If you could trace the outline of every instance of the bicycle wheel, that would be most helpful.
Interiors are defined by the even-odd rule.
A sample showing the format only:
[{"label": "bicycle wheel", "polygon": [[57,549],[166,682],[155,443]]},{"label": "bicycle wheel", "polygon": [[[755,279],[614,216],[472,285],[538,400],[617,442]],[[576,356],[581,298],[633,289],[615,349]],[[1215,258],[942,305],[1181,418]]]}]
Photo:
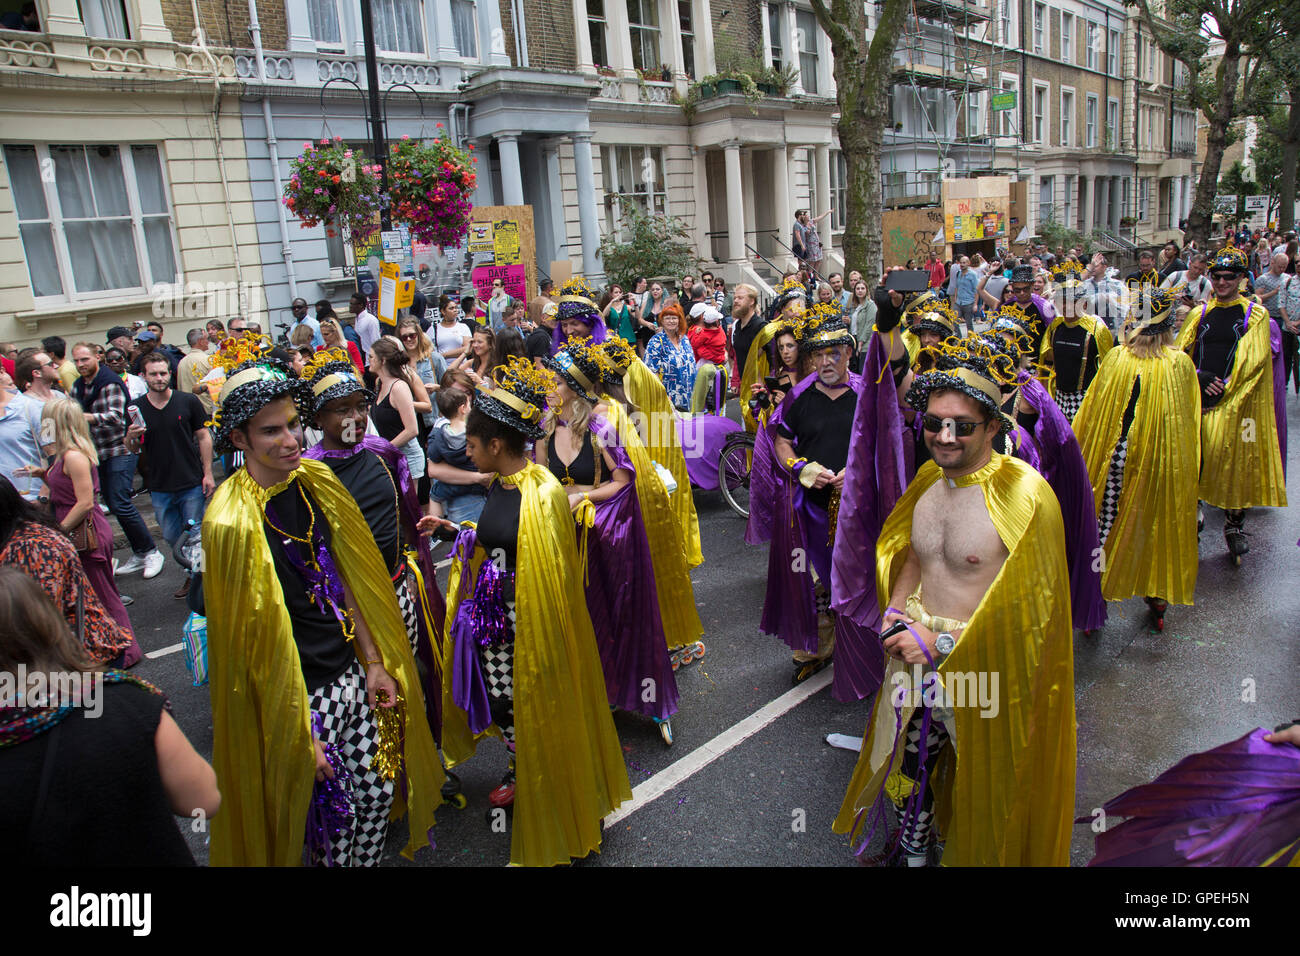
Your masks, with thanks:
[{"label": "bicycle wheel", "polygon": [[749,514],[749,494],[751,453],[754,443],[754,436],[745,431],[739,431],[728,437],[724,444],[719,457],[719,487],[726,502],[739,516],[747,518]]}]

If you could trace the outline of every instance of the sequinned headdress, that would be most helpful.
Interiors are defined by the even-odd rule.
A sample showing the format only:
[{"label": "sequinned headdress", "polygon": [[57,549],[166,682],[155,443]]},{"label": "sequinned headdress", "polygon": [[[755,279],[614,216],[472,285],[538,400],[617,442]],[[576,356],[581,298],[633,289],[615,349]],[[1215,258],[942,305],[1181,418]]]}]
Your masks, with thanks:
[{"label": "sequinned headdress", "polygon": [[938,391],[955,390],[973,399],[994,419],[998,421],[1002,432],[1009,433],[1014,429],[1014,422],[1001,411],[1002,398],[1000,386],[1015,382],[1017,372],[1015,364],[1007,353],[994,347],[978,336],[968,336],[961,339],[953,339],[929,349],[935,360],[934,369],[917,375],[906,396],[907,403],[918,412],[925,413],[930,395]]},{"label": "sequinned headdress", "polygon": [[547,404],[547,396],[553,387],[554,377],[550,372],[538,369],[525,357],[511,356],[506,364],[495,369],[491,380],[479,384],[473,398],[475,408],[492,418],[520,432],[528,438],[535,441],[544,437],[545,432],[541,424]]},{"label": "sequinned headdress", "polygon": [[602,379],[605,385],[621,385],[627,371],[637,359],[634,347],[617,335],[608,338],[596,350],[601,366]]},{"label": "sequinned headdress", "polygon": [[598,401],[603,374],[598,349],[588,337],[570,338],[554,356],[542,359],[543,366],[560,377],[565,384],[586,401],[594,404]]},{"label": "sequinned headdress", "polygon": [[587,327],[594,342],[603,342],[607,335],[606,326],[594,301],[594,294],[584,278],[577,276],[564,283],[560,290],[558,301],[557,320],[552,337],[553,342],[552,351],[557,350],[565,344],[565,335],[563,329],[563,320],[574,319],[581,320]]},{"label": "sequinned headdress", "polygon": [[361,391],[371,402],[375,397],[356,374],[356,370],[346,351],[338,347],[318,351],[304,368],[301,377],[304,386],[300,396],[300,409],[309,426],[317,427],[317,418],[322,408],[330,401]]},{"label": "sequinned headdress", "polygon": [[852,347],[856,344],[853,336],[844,324],[840,311],[833,303],[818,303],[807,310],[795,325],[794,333],[801,352],[806,353],[841,345]]},{"label": "sequinned headdress", "polygon": [[1080,263],[1074,260],[1067,260],[1058,263],[1052,273],[1052,278],[1054,282],[1061,283],[1078,279],[1084,274],[1085,270],[1084,266]]},{"label": "sequinned headdress", "polygon": [[799,281],[797,277],[792,277],[784,281],[776,288],[773,299],[769,305],[765,317],[768,321],[772,321],[779,317],[784,309],[788,304],[797,300],[802,303],[807,303],[807,289]]},{"label": "sequinned headdress", "polygon": [[1167,290],[1149,287],[1142,289],[1133,302],[1125,324],[1126,328],[1141,335],[1153,336],[1172,330],[1174,318],[1174,296]]},{"label": "sequinned headdress", "polygon": [[1245,275],[1249,270],[1248,262],[1244,253],[1232,246],[1225,246],[1213,260],[1210,267],[1210,271],[1233,271],[1240,275]]},{"label": "sequinned headdress", "polygon": [[912,326],[912,331],[918,335],[924,332],[936,333],[943,339],[956,335],[959,324],[958,318],[947,303],[937,298],[926,306]]},{"label": "sequinned headdress", "polygon": [[903,316],[905,322],[909,325],[920,315],[943,301],[934,289],[928,289],[918,294],[904,305]]},{"label": "sequinned headdress", "polygon": [[289,365],[271,355],[272,343],[268,337],[251,332],[225,338],[211,363],[227,371],[227,376],[219,394],[212,420],[207,424],[212,434],[214,451],[220,455],[235,450],[229,439],[232,430],[244,425],[272,400],[287,395],[296,399],[300,384]]}]

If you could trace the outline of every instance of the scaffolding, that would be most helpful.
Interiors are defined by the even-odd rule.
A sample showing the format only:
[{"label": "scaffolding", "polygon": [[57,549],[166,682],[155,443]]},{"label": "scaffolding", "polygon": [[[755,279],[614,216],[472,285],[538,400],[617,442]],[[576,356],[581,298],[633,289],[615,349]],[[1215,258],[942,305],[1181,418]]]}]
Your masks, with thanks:
[{"label": "scaffolding", "polygon": [[[920,117],[922,129],[899,135],[900,123],[896,123],[881,180],[886,207],[933,205],[939,202],[940,183],[946,177],[1018,173],[1022,133],[1016,121],[1013,144],[999,148],[1000,133],[990,94],[999,91],[999,77],[1009,62],[1019,76],[1019,51],[996,41],[995,0],[987,8],[975,0],[910,0],[910,11],[895,49],[891,96],[900,88],[907,90],[905,101],[915,107],[912,115]],[[982,131],[969,129],[972,102],[981,102]],[[910,144],[912,162],[909,170],[898,170],[899,159],[906,155]]]}]

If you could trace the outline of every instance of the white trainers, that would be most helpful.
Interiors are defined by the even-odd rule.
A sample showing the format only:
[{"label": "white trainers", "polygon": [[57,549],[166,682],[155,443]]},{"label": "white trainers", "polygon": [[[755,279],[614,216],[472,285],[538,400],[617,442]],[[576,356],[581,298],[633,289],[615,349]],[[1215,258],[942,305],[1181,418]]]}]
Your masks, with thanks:
[{"label": "white trainers", "polygon": [[144,572],[143,576],[146,580],[155,577],[160,573],[165,561],[165,558],[162,552],[155,548],[155,549],[145,555],[143,560]]},{"label": "white trainers", "polygon": [[115,575],[121,575],[133,573],[142,569],[145,565],[144,559],[139,555],[133,554],[126,562],[119,563],[114,558],[114,571]]}]

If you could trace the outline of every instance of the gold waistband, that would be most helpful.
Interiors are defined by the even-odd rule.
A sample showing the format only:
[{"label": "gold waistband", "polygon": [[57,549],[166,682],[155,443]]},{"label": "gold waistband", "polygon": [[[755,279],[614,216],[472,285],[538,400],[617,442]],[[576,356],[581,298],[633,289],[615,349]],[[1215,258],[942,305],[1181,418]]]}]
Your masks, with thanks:
[{"label": "gold waistband", "polygon": [[906,613],[925,627],[937,633],[964,630],[967,626],[967,621],[943,617],[931,614],[923,606],[921,598],[921,586],[919,585],[907,599],[905,607]]}]

